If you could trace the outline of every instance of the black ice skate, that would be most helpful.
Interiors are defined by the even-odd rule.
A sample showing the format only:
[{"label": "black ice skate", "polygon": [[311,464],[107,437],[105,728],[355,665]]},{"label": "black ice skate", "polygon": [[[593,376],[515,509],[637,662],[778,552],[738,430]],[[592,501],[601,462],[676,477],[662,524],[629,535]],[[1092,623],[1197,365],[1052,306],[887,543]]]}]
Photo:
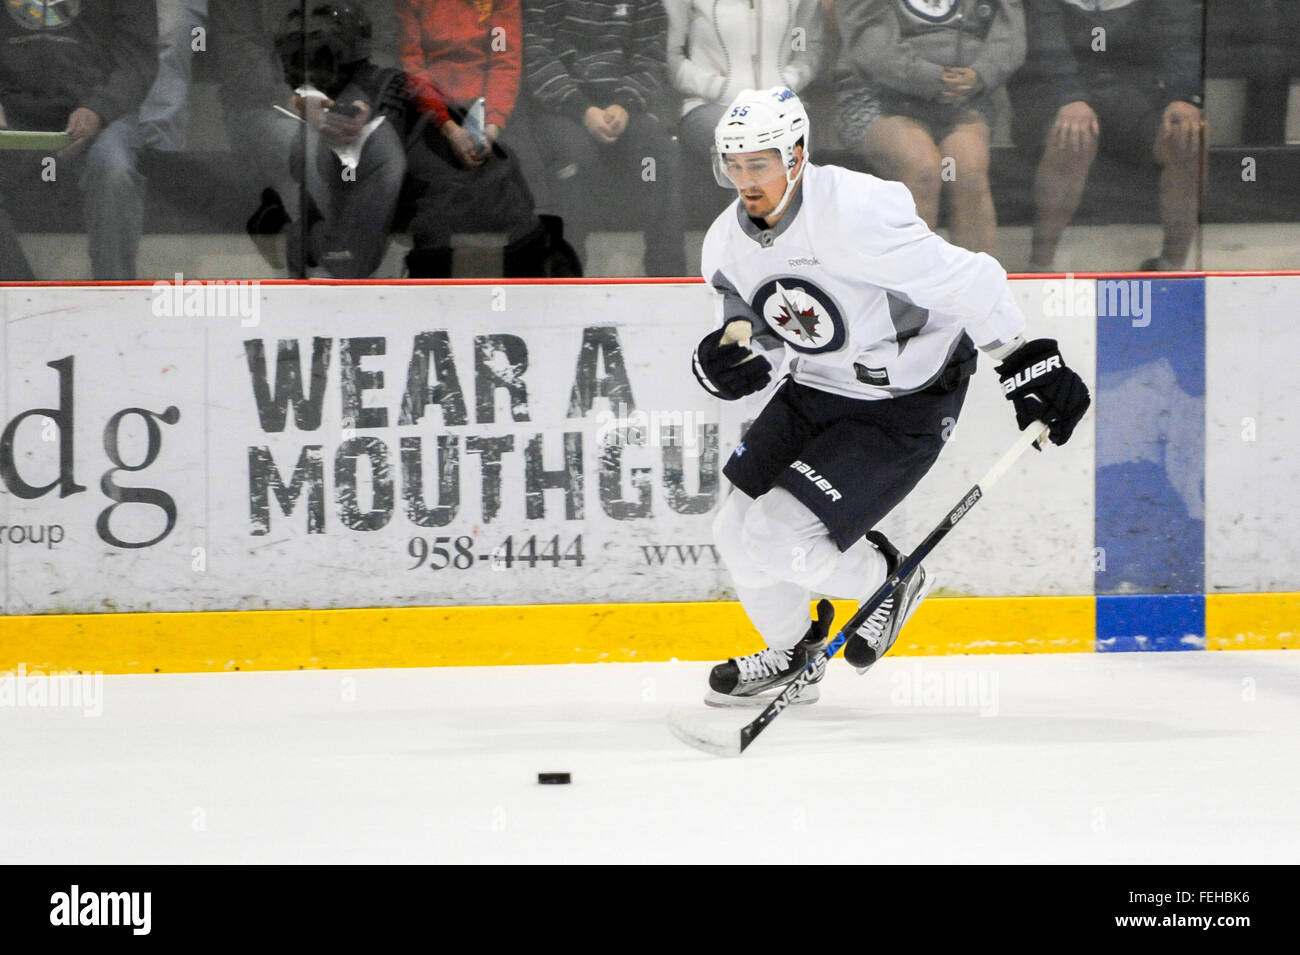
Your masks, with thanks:
[{"label": "black ice skate", "polygon": [[[765,649],[756,653],[731,659],[714,667],[709,678],[710,688],[704,699],[705,704],[722,707],[766,705],[819,654],[823,653],[834,613],[830,601],[823,599],[817,605],[817,614],[804,638],[791,650]],[[824,677],[824,667],[814,681],[803,689],[794,703],[813,703],[820,697],[816,684]]]},{"label": "black ice skate", "polygon": [[[843,656],[860,674],[864,673],[893,646],[904,625],[933,586],[933,579],[928,576],[922,566],[917,566],[859,627],[857,633],[850,636],[844,647]],[[903,560],[902,556],[883,534],[872,530],[865,535],[886,559],[888,575],[892,575]]]}]

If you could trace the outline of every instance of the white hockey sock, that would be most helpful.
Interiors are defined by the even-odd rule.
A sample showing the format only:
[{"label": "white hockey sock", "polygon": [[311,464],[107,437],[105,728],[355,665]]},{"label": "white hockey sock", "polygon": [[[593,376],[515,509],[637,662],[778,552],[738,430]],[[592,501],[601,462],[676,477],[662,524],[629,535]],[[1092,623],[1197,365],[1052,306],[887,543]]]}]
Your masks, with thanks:
[{"label": "white hockey sock", "polygon": [[852,599],[861,601],[873,593],[885,581],[887,574],[887,563],[884,557],[870,542],[863,538],[841,554],[829,574],[819,582],[816,589],[830,597]]},{"label": "white hockey sock", "polygon": [[754,559],[743,545],[745,516],[755,501],[738,490],[732,491],[715,519],[713,529],[716,546],[731,574],[736,593],[752,624],[769,646],[779,649],[792,649],[805,634],[811,621],[809,606],[810,595],[808,590],[799,584],[780,579]]},{"label": "white hockey sock", "polygon": [[811,622],[810,605],[810,592],[796,584],[782,581],[765,587],[749,588],[737,585],[736,592],[750,620],[769,647],[785,650],[792,649],[806,634]]}]

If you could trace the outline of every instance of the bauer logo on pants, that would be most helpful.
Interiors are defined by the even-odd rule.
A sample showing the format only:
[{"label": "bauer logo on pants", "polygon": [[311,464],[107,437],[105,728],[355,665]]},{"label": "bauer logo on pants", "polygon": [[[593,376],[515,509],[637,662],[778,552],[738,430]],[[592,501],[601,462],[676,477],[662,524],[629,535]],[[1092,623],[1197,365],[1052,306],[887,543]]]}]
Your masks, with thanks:
[{"label": "bauer logo on pants", "polygon": [[766,282],[759,287],[751,304],[755,311],[762,316],[773,331],[798,351],[808,353],[832,351],[842,346],[846,333],[841,311],[829,294],[808,280],[797,277],[780,277]]},{"label": "bauer logo on pants", "polygon": [[823,491],[833,502],[841,499],[842,495],[823,475],[804,462],[796,460],[790,466],[803,475],[819,489]]}]

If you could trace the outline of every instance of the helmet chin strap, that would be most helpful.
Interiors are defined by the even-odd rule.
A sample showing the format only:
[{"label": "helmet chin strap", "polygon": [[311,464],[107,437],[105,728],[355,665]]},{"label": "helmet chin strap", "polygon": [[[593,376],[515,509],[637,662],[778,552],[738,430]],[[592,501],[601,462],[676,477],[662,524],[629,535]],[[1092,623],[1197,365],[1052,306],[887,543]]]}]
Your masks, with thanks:
[{"label": "helmet chin strap", "polygon": [[782,215],[793,195],[795,189],[801,179],[807,163],[801,159],[798,172],[792,180],[787,172],[787,186],[780,202],[770,215],[763,217],[767,220]]}]

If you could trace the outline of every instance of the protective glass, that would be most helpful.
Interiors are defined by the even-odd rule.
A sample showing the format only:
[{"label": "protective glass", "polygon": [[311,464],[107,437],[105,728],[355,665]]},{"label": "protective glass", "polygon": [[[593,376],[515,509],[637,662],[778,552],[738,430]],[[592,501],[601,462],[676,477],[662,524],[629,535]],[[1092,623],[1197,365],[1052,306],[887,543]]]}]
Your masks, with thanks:
[{"label": "protective glass", "polygon": [[786,171],[779,149],[770,149],[758,152],[720,155],[715,150],[712,154],[715,179],[720,186],[729,189],[742,189],[762,186],[775,181],[786,179]]}]

